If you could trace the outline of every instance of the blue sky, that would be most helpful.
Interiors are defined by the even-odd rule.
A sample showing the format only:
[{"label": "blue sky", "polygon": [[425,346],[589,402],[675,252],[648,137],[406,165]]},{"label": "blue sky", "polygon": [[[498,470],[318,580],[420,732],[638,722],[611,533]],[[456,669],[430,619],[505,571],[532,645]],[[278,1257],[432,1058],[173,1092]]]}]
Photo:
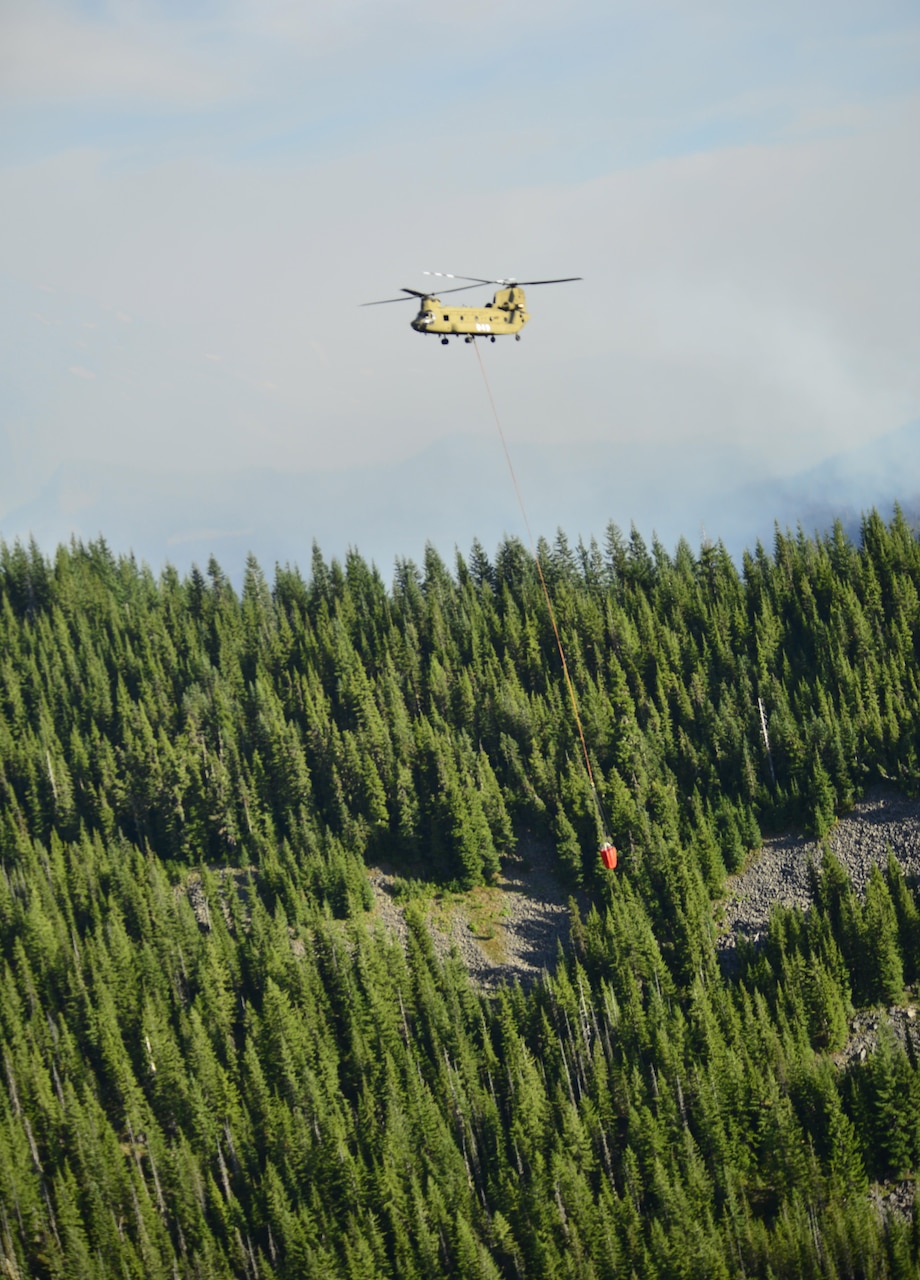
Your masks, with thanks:
[{"label": "blue sky", "polygon": [[0,518],[37,492],[61,462],[114,461],[133,467],[304,469],[392,461],[442,436],[491,429],[464,347],[441,348],[409,331],[412,306],[361,310],[360,303],[424,284],[423,269],[493,276],[583,275],[583,283],[532,291],[525,341],[487,349],[493,382],[511,440],[654,441],[666,452],[700,437],[747,448],[754,467],[791,471],[916,418],[920,401],[920,252],[915,226],[920,197],[920,15],[913,3],[622,3],[474,0],[456,6],[409,0],[339,0],[333,3],[57,3],[52,0],[2,0],[0,11],[0,329]]}]

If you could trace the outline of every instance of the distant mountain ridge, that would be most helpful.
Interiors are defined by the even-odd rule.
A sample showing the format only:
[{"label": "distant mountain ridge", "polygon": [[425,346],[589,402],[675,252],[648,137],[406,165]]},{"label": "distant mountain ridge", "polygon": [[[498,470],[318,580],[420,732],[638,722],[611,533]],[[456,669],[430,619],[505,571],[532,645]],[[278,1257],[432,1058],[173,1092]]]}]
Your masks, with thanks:
[{"label": "distant mountain ridge", "polygon": [[[0,518],[0,535],[8,542],[33,536],[46,554],[73,535],[86,541],[102,534],[115,553],[133,553],[157,572],[169,561],[182,572],[214,555],[236,582],[251,550],[269,574],[275,562],[308,565],[314,539],[328,559],[354,547],[387,576],[397,558],[420,559],[429,540],[450,563],[456,547],[466,553],[477,538],[490,555],[505,535],[527,536],[499,442],[490,436],[472,435],[441,439],[408,459],[371,467],[359,465],[334,471],[294,473],[266,468],[235,472],[185,473],[82,463],[62,465],[37,497]],[[920,424],[917,420],[862,448],[840,453],[793,477],[754,482],[755,467],[744,450],[707,444],[665,451],[651,445],[604,442],[558,445],[513,444],[512,458],[534,535],[553,539],[561,527],[572,542],[594,536],[602,541],[610,520],[627,532],[633,523],[649,541],[654,533],[669,551],[683,535],[694,549],[702,539],[721,540],[735,558],[759,540],[771,548],[775,525],[823,533],[839,517],[851,536],[858,536],[862,514],[874,506],[887,519],[897,501],[912,522],[920,518]]]}]

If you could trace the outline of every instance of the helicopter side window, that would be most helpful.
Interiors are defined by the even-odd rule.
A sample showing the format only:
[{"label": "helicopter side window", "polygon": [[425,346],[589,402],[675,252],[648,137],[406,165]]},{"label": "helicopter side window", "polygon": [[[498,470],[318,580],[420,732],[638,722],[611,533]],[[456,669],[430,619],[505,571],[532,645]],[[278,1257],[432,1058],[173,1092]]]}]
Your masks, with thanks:
[{"label": "helicopter side window", "polygon": [[448,321],[449,319],[449,315],[445,314],[444,313],[443,319],[444,321]]}]

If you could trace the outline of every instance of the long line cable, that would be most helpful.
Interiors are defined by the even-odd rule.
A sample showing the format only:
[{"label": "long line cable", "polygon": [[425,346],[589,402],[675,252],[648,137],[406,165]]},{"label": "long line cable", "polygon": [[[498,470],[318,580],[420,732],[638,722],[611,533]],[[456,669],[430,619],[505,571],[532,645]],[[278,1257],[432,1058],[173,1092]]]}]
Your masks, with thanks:
[{"label": "long line cable", "polygon": [[586,771],[593,798],[601,836],[606,840],[607,824],[595,782],[574,686],[571,678],[555,613],[545,577],[540,556],[532,533],[521,491],[481,354],[478,343],[474,340],[472,344],[476,352],[482,376],[529,541],[531,550],[537,569],[554,634],[581,744]]}]

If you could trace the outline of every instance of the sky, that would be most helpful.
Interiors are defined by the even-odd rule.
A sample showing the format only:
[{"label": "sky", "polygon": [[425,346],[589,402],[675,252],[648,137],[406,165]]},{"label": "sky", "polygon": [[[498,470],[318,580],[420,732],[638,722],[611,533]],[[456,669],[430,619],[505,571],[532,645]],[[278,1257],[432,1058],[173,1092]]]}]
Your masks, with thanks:
[{"label": "sky", "polygon": [[37,495],[64,463],[213,472],[268,468],[286,473],[389,464],[444,438],[494,430],[473,354],[459,342],[446,348],[409,330],[413,304],[363,308],[360,304],[426,285],[425,271],[526,279],[581,275],[581,282],[531,290],[524,338],[481,350],[510,442],[648,444],[686,463],[697,443],[745,453],[754,473],[787,474],[879,437],[920,415],[920,9],[905,0],[733,4],[725,0],[467,0],[460,6],[420,0],[182,0],[0,0],[0,519]]}]

